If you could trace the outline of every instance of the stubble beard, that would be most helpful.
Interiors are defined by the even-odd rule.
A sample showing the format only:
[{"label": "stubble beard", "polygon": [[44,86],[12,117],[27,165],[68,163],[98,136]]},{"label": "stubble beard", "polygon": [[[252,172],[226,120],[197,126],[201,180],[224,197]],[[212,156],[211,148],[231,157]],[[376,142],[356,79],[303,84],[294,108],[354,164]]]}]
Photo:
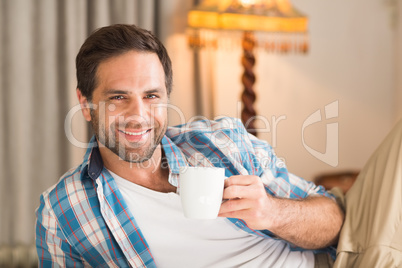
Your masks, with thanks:
[{"label": "stubble beard", "polygon": [[[149,138],[147,141],[139,143],[131,143],[127,146],[120,142],[117,134],[116,138],[116,125],[112,123],[107,130],[104,121],[101,125],[98,119],[99,119],[95,112],[96,111],[91,110],[91,124],[96,138],[99,143],[107,148],[115,154],[124,161],[131,163],[142,163],[147,161],[152,158],[155,151],[161,142],[165,133],[167,129],[167,120],[165,120],[163,126],[158,126],[152,129]],[[147,144],[149,139],[149,144]]]}]

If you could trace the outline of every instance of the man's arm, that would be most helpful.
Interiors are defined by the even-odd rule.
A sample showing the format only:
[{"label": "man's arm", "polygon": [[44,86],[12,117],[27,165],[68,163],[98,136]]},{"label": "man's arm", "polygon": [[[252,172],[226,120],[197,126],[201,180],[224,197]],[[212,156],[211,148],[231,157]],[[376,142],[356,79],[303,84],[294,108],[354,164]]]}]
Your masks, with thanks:
[{"label": "man's arm", "polygon": [[223,203],[221,207],[219,216],[223,217],[238,218],[244,220],[250,228],[258,230],[269,230],[277,236],[299,247],[307,249],[314,249],[323,248],[334,244],[337,242],[339,234],[344,218],[344,214],[336,202],[324,196],[311,196],[304,199],[289,199],[274,197],[266,193],[264,186],[261,180],[258,176],[244,176],[241,175],[229,177],[226,181],[223,199],[230,199]]},{"label": "man's arm", "polygon": [[39,207],[36,212],[37,219],[36,224],[36,245],[39,263],[38,267],[85,267],[80,257],[64,237],[59,227],[54,214],[46,206],[43,196],[41,196],[41,202]]}]

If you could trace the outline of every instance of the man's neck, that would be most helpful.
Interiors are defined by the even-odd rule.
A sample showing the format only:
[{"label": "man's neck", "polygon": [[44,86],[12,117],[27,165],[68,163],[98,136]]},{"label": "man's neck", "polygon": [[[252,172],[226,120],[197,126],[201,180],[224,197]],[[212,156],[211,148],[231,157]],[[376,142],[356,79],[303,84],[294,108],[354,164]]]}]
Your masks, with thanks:
[{"label": "man's neck", "polygon": [[100,147],[100,152],[105,167],[109,170],[121,177],[129,181],[155,191],[164,192],[176,192],[176,188],[168,182],[169,173],[169,169],[162,151],[162,147],[159,145],[155,150],[153,156],[147,161],[140,163],[133,163],[125,161],[120,158],[106,147]]}]

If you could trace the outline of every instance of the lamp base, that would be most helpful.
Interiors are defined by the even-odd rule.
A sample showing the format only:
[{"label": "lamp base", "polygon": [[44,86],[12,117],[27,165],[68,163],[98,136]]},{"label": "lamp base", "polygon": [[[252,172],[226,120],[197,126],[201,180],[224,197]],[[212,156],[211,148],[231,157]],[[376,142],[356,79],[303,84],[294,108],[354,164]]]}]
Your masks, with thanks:
[{"label": "lamp base", "polygon": [[255,63],[254,49],[255,47],[255,38],[253,32],[247,31],[243,34],[242,46],[243,50],[243,55],[241,61],[244,70],[243,74],[241,78],[244,89],[242,93],[241,98],[243,104],[243,108],[241,112],[241,119],[246,128],[248,132],[256,136],[257,134],[255,125],[255,121],[257,113],[254,107],[254,104],[256,100],[256,94],[253,88],[256,80],[253,70]]}]

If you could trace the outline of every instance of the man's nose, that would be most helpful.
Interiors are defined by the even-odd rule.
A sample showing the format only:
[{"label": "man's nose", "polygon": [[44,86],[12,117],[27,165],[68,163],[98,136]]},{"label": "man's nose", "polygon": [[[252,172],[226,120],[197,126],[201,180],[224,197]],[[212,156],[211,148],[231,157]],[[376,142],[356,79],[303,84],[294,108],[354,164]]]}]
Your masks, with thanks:
[{"label": "man's nose", "polygon": [[148,109],[147,105],[144,102],[143,98],[139,97],[136,97],[131,100],[125,115],[126,118],[130,118],[140,123],[144,122],[142,121],[147,121]]}]

